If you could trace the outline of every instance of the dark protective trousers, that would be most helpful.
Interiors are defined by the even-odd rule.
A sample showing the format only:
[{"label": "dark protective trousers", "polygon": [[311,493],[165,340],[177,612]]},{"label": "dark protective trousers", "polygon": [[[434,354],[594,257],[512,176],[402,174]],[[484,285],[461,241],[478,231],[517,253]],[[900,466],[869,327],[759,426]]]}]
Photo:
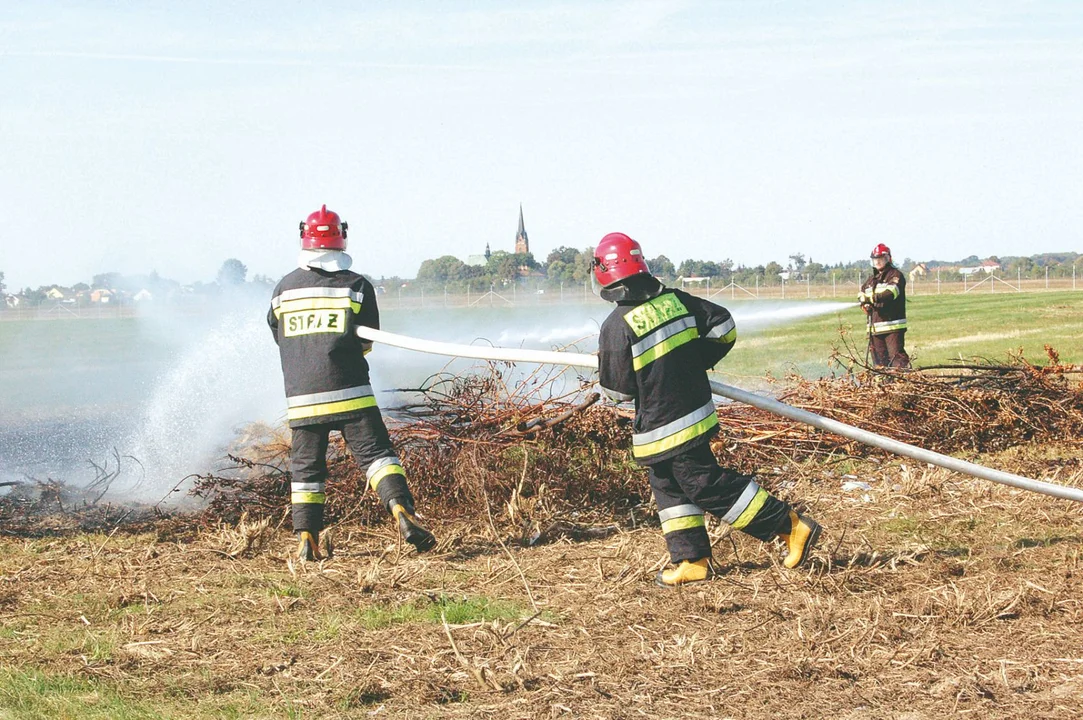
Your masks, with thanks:
[{"label": "dark protective trousers", "polygon": [[869,336],[869,344],[872,356],[873,365],[879,367],[889,367],[910,368],[910,360],[904,348],[905,329],[897,331]]},{"label": "dark protective trousers", "polygon": [[[649,466],[650,483],[663,525],[667,545],[673,564],[711,556],[710,542],[703,519],[703,510],[721,518],[740,510],[740,525],[731,523],[743,532],[763,541],[768,541],[776,537],[780,531],[789,531],[789,505],[758,488],[753,478],[719,466],[707,442],[668,460]],[[673,529],[666,529],[669,523],[673,524]]]},{"label": "dark protective trousers", "polygon": [[293,428],[290,458],[292,518],[295,531],[307,530],[318,532],[323,529],[325,493],[325,484],[328,475],[326,457],[329,441],[329,433],[333,430],[340,431],[354,459],[370,479],[376,477],[376,490],[385,507],[389,509],[393,499],[413,512],[414,502],[379,409],[373,406],[362,417],[344,421],[303,426]]}]

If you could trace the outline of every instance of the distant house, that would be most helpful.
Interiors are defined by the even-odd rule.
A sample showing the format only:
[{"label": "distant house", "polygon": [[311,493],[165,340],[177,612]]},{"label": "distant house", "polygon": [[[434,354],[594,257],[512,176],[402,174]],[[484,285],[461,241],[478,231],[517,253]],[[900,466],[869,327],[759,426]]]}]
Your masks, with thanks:
[{"label": "distant house", "polygon": [[961,267],[957,271],[964,276],[969,276],[981,273],[990,274],[1001,269],[1000,263],[994,260],[989,259],[984,261],[979,266]]},{"label": "distant house", "polygon": [[680,282],[682,289],[686,284],[691,284],[708,283],[710,278],[705,276],[701,277],[693,276],[683,277],[685,276],[678,276],[677,281]]},{"label": "distant house", "polygon": [[4,300],[7,307],[10,308],[17,308],[21,301],[21,298],[15,295],[11,294],[5,294]]},{"label": "distant house", "polygon": [[106,304],[112,301],[112,300],[115,295],[114,291],[107,289],[96,289],[91,291],[90,298],[92,303],[97,303]]},{"label": "distant house", "polygon": [[54,300],[62,300],[65,298],[65,294],[58,288],[54,286],[48,290],[45,294],[47,298]]},{"label": "distant house", "polygon": [[153,294],[147,289],[143,288],[136,293],[133,297],[133,301],[140,302],[149,301],[153,300]]},{"label": "distant house", "polygon": [[912,283],[917,279],[925,276],[928,271],[927,265],[924,263],[918,263],[909,271],[908,276],[910,282]]}]

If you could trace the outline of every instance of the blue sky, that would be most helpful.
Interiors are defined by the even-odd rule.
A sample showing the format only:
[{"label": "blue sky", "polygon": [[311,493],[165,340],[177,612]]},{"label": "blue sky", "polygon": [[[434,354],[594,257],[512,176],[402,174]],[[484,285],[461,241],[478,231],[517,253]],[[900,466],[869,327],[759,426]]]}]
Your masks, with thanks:
[{"label": "blue sky", "polygon": [[1083,249],[1083,5],[1077,2],[338,2],[42,2],[0,6],[0,267],[10,288],[76,282],[106,271],[159,273],[182,281],[211,280],[226,257],[238,257],[255,273],[280,277],[294,262],[297,222],[324,202],[349,221],[355,266],[368,274],[412,276],[424,258],[512,248],[521,202],[533,251],[541,261],[556,246],[590,247],[605,233],[619,229],[642,241],[647,254],[757,264],[799,253],[823,263],[861,258],[879,241],[891,245],[897,258],[940,259]]}]

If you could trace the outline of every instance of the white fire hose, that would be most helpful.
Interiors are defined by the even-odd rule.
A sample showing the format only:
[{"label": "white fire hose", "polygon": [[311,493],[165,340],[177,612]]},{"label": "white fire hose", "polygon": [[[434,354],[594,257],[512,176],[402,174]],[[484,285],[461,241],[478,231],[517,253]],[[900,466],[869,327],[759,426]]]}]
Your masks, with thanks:
[{"label": "white fire hose", "polygon": [[[886,451],[921,462],[936,465],[946,469],[1025,490],[1083,503],[1083,490],[1032,479],[979,465],[894,440],[764,397],[711,380],[710,385],[714,394],[747,404]],[[565,352],[454,344],[418,339],[361,326],[357,330],[358,335],[365,339],[405,349],[440,355],[496,361],[567,365],[598,369],[598,359],[596,355]]]}]

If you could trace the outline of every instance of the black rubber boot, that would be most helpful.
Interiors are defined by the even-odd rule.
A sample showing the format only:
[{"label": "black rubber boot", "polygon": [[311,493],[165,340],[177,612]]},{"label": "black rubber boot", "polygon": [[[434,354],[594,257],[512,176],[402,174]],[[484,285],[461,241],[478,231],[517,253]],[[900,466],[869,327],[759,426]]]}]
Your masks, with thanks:
[{"label": "black rubber boot", "polygon": [[297,534],[299,543],[297,553],[300,560],[307,561],[319,561],[323,559],[319,549],[319,533],[315,531],[306,531],[297,531]]},{"label": "black rubber boot", "polygon": [[418,552],[426,552],[436,546],[436,539],[431,532],[419,525],[411,509],[394,499],[391,503],[391,511],[398,524],[399,532],[405,541],[415,546]]}]

